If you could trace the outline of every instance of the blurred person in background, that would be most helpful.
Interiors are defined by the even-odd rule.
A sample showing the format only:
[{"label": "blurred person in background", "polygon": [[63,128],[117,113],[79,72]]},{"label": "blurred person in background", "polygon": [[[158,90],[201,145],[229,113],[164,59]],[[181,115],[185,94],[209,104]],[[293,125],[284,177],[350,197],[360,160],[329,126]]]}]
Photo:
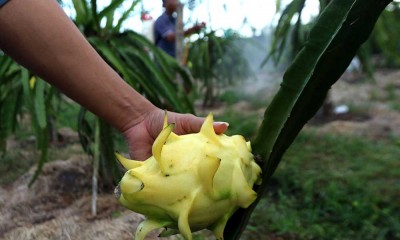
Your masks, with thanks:
[{"label": "blurred person in background", "polygon": [[[176,47],[175,42],[176,36],[175,32],[176,26],[176,11],[180,0],[162,0],[164,11],[162,15],[158,17],[154,24],[154,40],[156,45],[170,55],[170,56],[175,57],[175,51]],[[196,24],[192,27],[184,31],[184,36],[188,36],[192,34],[197,33],[203,28],[207,25],[204,22],[200,24]]]}]

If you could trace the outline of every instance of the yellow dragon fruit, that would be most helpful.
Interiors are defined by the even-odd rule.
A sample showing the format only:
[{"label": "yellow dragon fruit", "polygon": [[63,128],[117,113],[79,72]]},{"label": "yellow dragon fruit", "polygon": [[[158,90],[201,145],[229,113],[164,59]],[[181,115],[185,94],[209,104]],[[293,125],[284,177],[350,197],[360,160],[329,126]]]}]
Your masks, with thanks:
[{"label": "yellow dragon fruit", "polygon": [[181,233],[185,239],[192,239],[192,232],[207,228],[213,231],[217,239],[223,239],[223,232],[228,219],[239,207],[246,208],[256,199],[256,192],[252,190],[253,184],[260,184],[261,168],[255,163],[251,151],[250,142],[246,142],[241,135],[229,136],[215,134],[213,127],[213,116],[209,113],[199,133],[183,135],[179,136],[173,133],[173,124],[167,125],[167,116],[164,120],[164,127],[152,146],[152,156],[145,161],[136,161],[125,158],[121,154],[116,154],[119,161],[127,170],[116,190],[116,195],[120,203],[127,208],[146,216],[146,220],[141,223],[136,230],[135,239],[142,240],[150,231],[160,228],[166,228],[165,232]]}]

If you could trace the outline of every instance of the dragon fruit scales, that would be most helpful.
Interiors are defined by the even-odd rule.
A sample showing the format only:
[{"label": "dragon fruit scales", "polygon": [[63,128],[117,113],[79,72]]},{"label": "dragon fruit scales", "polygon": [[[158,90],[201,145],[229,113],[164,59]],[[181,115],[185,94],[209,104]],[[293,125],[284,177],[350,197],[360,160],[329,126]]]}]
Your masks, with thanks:
[{"label": "dragon fruit scales", "polygon": [[177,136],[173,131],[174,124],[167,125],[167,116],[164,120],[164,127],[152,146],[152,156],[145,161],[136,161],[124,158],[121,154],[116,154],[119,161],[127,170],[116,190],[116,195],[120,203],[126,208],[146,216],[146,220],[141,223],[136,230],[135,239],[142,240],[150,231],[160,228],[165,228],[164,235],[180,232],[187,239],[192,239],[192,232],[207,228],[213,231],[217,239],[222,239],[225,226],[229,218],[239,207],[246,208],[256,199],[256,192],[252,190],[253,184],[259,184],[261,180],[261,169],[254,161],[249,142],[239,135],[231,136],[215,134],[213,127],[213,116],[209,114],[198,133]]}]

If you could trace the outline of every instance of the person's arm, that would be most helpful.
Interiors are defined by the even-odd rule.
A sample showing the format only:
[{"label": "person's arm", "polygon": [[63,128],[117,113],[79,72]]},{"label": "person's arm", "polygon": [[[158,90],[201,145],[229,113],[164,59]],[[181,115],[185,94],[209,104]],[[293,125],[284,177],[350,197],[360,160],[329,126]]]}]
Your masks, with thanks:
[{"label": "person's arm", "polygon": [[[184,36],[187,37],[195,33],[199,33],[200,30],[205,27],[205,24],[203,23],[201,24],[197,24],[190,28],[184,31]],[[175,31],[170,31],[164,35],[164,37],[167,41],[171,42],[175,41],[176,37]]]},{"label": "person's arm", "polygon": [[[95,114],[104,119],[121,132],[126,138],[131,149],[131,157],[138,159],[144,159],[149,156],[152,143],[161,129],[163,116],[163,111],[157,108],[122,80],[120,76],[101,58],[62,10],[55,0],[12,0],[0,9],[0,48],[8,55],[32,71],[51,84],[55,86],[68,96]],[[187,114],[171,113],[170,120],[176,123],[175,133],[181,134],[199,131],[203,119]],[[214,124],[217,133],[223,133],[227,128],[226,124]]]},{"label": "person's arm", "polygon": [[88,109],[109,122],[121,132],[141,121],[148,111],[156,110],[154,106],[123,81],[115,71],[107,65],[91,46],[69,18],[65,14],[55,0],[12,0],[0,9],[0,48],[7,54],[23,65],[31,70],[70,97]]},{"label": "person's arm", "polygon": [[[158,34],[167,41],[170,42],[174,42],[176,38],[175,30],[175,26],[170,23],[167,21],[157,20],[154,26],[155,30],[155,32]],[[196,24],[192,27],[184,31],[184,36],[186,37],[198,32],[207,25],[203,22],[200,24]]]}]

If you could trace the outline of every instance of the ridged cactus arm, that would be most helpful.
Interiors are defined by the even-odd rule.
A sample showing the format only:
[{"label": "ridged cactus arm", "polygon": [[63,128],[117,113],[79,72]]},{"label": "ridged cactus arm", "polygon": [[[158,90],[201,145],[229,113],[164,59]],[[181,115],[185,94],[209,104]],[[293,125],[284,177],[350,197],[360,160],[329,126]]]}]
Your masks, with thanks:
[{"label": "ridged cactus arm", "polygon": [[331,86],[335,83],[346,70],[361,46],[369,37],[379,16],[391,0],[383,0],[379,1],[373,0],[357,0],[353,5],[347,17],[346,21],[342,24],[341,28],[318,62],[310,79],[295,104],[273,148],[272,155],[269,157],[270,163],[268,167],[272,171],[267,173],[270,176],[276,168],[281,158],[306,123],[315,115],[322,105]]},{"label": "ridged cactus arm", "polygon": [[[263,184],[267,184],[267,179],[273,174],[282,156],[306,123],[319,109],[330,87],[336,82],[346,69],[362,43],[366,41],[381,13],[392,0],[355,0],[351,1],[333,0],[323,11],[311,32],[308,42],[285,73],[282,85],[264,115],[264,119],[252,147],[258,159],[263,159]],[[239,239],[258,200],[247,209],[239,209],[228,222],[227,227],[231,230],[225,232],[225,239]],[[264,191],[266,186],[262,186],[258,188],[259,197]]]},{"label": "ridged cactus arm", "polygon": [[317,22],[311,31],[309,39],[303,48],[296,57],[294,61],[284,74],[282,83],[280,88],[270,104],[264,114],[264,118],[252,146],[254,152],[261,155],[261,158],[266,160],[262,165],[264,179],[268,176],[270,176],[274,169],[270,169],[272,164],[268,160],[275,144],[287,120],[290,116],[292,110],[303,90],[313,75],[315,67],[323,54],[339,31],[356,0],[341,0],[339,1],[332,1],[326,9],[321,14]]}]

